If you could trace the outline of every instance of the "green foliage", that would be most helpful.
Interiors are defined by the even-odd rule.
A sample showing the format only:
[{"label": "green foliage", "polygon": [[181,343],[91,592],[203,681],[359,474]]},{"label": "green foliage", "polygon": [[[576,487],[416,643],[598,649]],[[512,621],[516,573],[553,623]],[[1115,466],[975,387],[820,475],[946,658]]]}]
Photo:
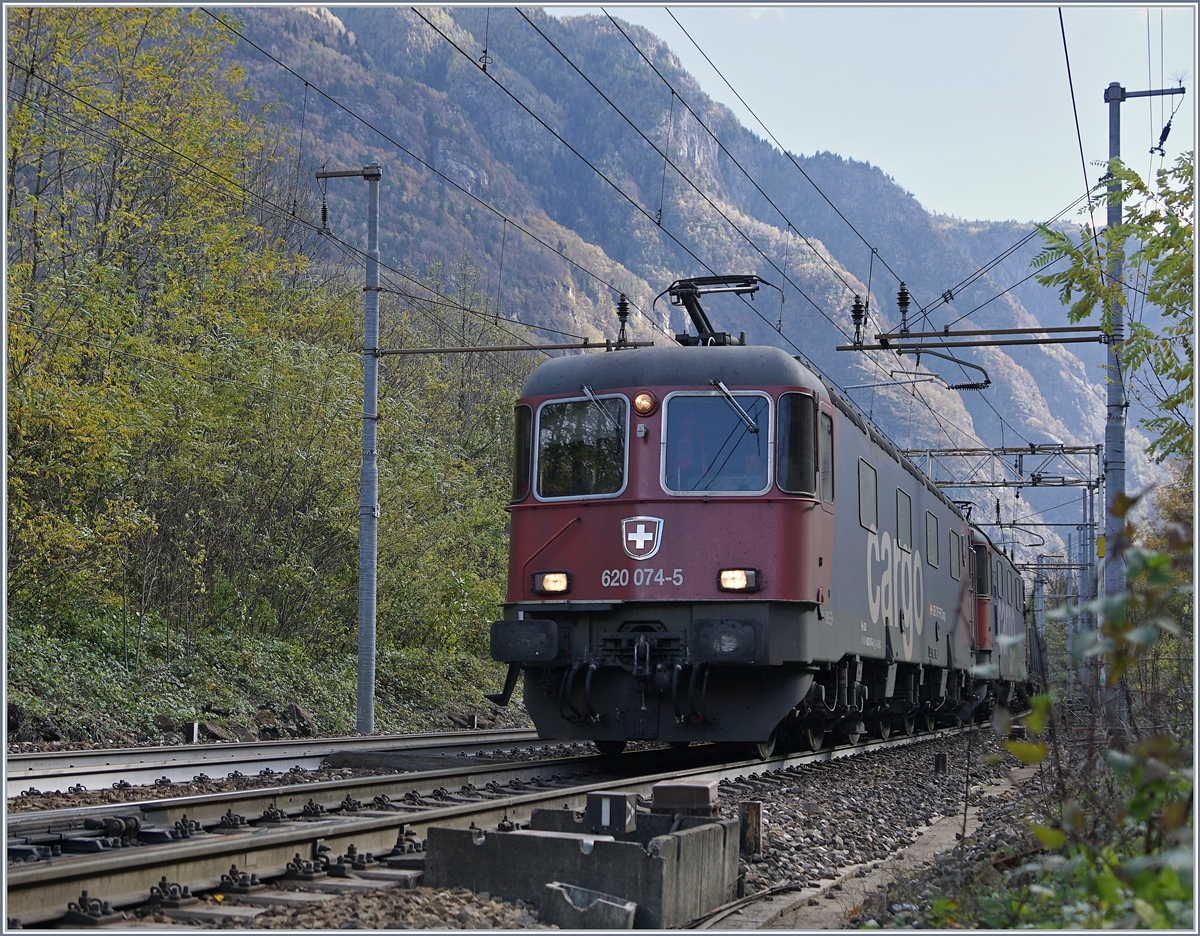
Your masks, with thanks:
[{"label": "green foliage", "polygon": [[[1181,726],[1181,737],[1151,729],[1126,748],[1114,746],[1105,752],[1100,775],[1084,774],[1084,783],[1068,791],[1060,782],[1049,805],[1056,819],[1050,823],[1030,822],[1030,831],[1047,856],[992,879],[960,900],[936,902],[930,922],[934,925],[960,925],[965,918],[984,928],[1048,927],[1121,928],[1194,928],[1193,775],[1186,750],[1192,745],[1190,721]],[[1184,590],[1190,594],[1191,536],[1186,526],[1167,524],[1164,552],[1134,545],[1135,530],[1128,522],[1109,555],[1125,556],[1130,584],[1129,591],[1087,607],[1103,615],[1103,623],[1086,652],[1102,661],[1110,688],[1125,686],[1128,673],[1148,656],[1162,639],[1176,639],[1178,630],[1169,609]],[[1005,741],[1004,746],[1024,763],[1059,769],[1055,710],[1050,696],[1033,696],[1023,724],[1039,741]],[[1137,734],[1137,717],[1148,709],[1125,693],[1127,727]],[[1137,501],[1129,498],[1117,505],[1117,514],[1124,517]],[[1059,610],[1059,617],[1077,614],[1079,609]]]},{"label": "green foliage", "polygon": [[[9,629],[10,662],[7,699],[21,707],[27,719],[47,719],[61,729],[92,730],[104,740],[162,737],[152,722],[160,714],[178,721],[208,718],[205,709],[230,710],[229,720],[252,726],[257,708],[295,702],[310,712],[324,734],[352,734],[356,719],[356,657],[352,654],[308,654],[296,642],[229,631],[200,635],[184,654],[168,630],[166,621],[154,615],[146,620],[140,667],[124,666],[126,652],[132,663],[134,634],[124,632],[119,616],[101,612],[77,625],[79,635],[71,637],[42,624]],[[505,667],[466,653],[417,647],[380,650],[377,684],[377,729],[381,731],[445,730],[445,709],[483,691],[499,691]]]},{"label": "green foliage", "polygon": [[[225,644],[257,647],[289,667],[312,666],[339,684],[354,661],[362,396],[362,273],[327,259],[327,245],[272,205],[305,204],[295,185],[295,161],[223,57],[232,37],[202,12],[171,9],[30,8],[9,19],[8,265],[8,601],[10,633],[59,657],[79,640],[113,651],[109,626],[120,622],[120,685],[145,684],[147,703],[172,696],[159,676]],[[449,660],[486,656],[487,622],[497,615],[506,576],[507,465],[512,401],[534,362],[527,356],[474,355],[389,359],[380,370],[379,664],[438,674]],[[385,292],[380,303],[384,347],[509,343],[522,338],[501,319],[479,315],[488,304],[472,261],[464,255],[452,270],[408,271],[413,294],[448,294],[450,303]],[[62,673],[13,652],[8,675],[27,701],[60,697]],[[214,681],[216,694],[249,693],[257,655]],[[453,682],[434,675],[402,686],[417,699]],[[380,691],[381,723],[407,701]],[[72,689],[107,701],[105,690],[84,677]]]},{"label": "green foliage", "polygon": [[[1068,258],[1068,268],[1038,276],[1040,283],[1058,288],[1061,304],[1070,306],[1070,321],[1077,322],[1092,317],[1100,306],[1102,328],[1111,335],[1113,310],[1122,309],[1128,333],[1118,350],[1125,370],[1136,378],[1145,403],[1158,414],[1141,420],[1153,437],[1147,452],[1159,461],[1175,456],[1190,460],[1194,449],[1194,302],[1193,269],[1194,241],[1194,152],[1181,156],[1172,167],[1158,170],[1155,192],[1133,171],[1115,159],[1108,170],[1122,184],[1121,199],[1124,221],[1097,231],[1085,223],[1077,243],[1069,234],[1042,226],[1040,230],[1046,248],[1031,261],[1038,268]],[[1161,313],[1163,323],[1159,331],[1128,315],[1127,288],[1110,275],[1115,259],[1123,259],[1129,244],[1135,245],[1128,257],[1126,283]]]}]

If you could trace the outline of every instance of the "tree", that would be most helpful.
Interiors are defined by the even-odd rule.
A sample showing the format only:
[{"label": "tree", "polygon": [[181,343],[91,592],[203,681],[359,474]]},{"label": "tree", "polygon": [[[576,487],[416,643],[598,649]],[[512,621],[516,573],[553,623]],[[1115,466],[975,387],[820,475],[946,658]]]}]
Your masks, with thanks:
[{"label": "tree", "polygon": [[[1039,269],[1065,258],[1070,262],[1066,269],[1037,276],[1040,283],[1059,288],[1062,303],[1069,306],[1072,323],[1092,317],[1100,305],[1102,328],[1111,335],[1111,309],[1123,308],[1128,333],[1118,352],[1135,396],[1155,414],[1140,420],[1153,436],[1147,453],[1159,462],[1176,455],[1190,461],[1194,450],[1194,344],[1193,254],[1194,250],[1194,152],[1181,155],[1173,166],[1157,171],[1155,192],[1132,170],[1116,159],[1110,163],[1109,171],[1121,184],[1121,198],[1125,221],[1098,231],[1084,223],[1077,243],[1070,234],[1043,226],[1039,228],[1046,248],[1031,261]],[[1161,325],[1156,327],[1129,313],[1129,292],[1160,312]],[[1107,274],[1112,257],[1124,256],[1128,244],[1134,246],[1124,269],[1132,271],[1124,285]]]},{"label": "tree", "polygon": [[102,608],[118,608],[139,622],[150,612],[179,628],[244,625],[271,632],[307,621],[318,634],[326,621],[346,618],[345,587],[353,572],[353,501],[345,496],[357,471],[347,460],[357,426],[352,333],[325,324],[348,322],[357,289],[310,265],[297,221],[266,206],[291,203],[280,135],[270,132],[224,56],[232,37],[203,13],[163,9],[29,8],[10,17],[8,36],[8,350],[9,606],[15,617],[66,624]]}]

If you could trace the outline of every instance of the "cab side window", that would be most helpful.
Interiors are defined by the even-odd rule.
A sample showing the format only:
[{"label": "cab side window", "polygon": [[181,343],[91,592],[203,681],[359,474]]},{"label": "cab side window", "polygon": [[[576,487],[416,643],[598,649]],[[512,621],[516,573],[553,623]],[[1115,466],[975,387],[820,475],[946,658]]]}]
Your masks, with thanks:
[{"label": "cab side window", "polygon": [[990,566],[987,557],[986,546],[974,546],[976,561],[976,593],[977,597],[987,597],[989,594],[988,574]]},{"label": "cab side window", "polygon": [[860,523],[864,528],[874,531],[878,529],[877,497],[877,478],[875,469],[864,460],[859,459],[859,517]]},{"label": "cab side window", "polygon": [[512,488],[511,501],[516,502],[524,499],[529,493],[532,458],[532,438],[533,412],[530,406],[522,404],[515,407],[514,420],[515,429],[512,468]]},{"label": "cab side window", "polygon": [[819,440],[821,499],[826,503],[832,503],[834,499],[834,455],[833,446],[834,438],[832,417],[828,414],[822,413],[819,420],[820,425]]},{"label": "cab side window", "polygon": [[897,489],[896,496],[897,519],[896,534],[896,542],[900,549],[911,552],[911,498],[903,490]]},{"label": "cab side window", "polygon": [[780,396],[778,406],[778,431],[777,442],[778,458],[777,475],[779,488],[788,493],[812,495],[816,493],[815,474],[816,470],[815,402],[811,395],[796,393],[785,393]]}]

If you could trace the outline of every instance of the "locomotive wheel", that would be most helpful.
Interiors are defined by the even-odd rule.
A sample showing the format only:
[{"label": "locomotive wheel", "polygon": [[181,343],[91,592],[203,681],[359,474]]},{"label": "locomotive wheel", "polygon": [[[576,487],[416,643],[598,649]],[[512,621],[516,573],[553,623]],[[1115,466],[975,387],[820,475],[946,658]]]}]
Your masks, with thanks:
[{"label": "locomotive wheel", "polygon": [[749,757],[753,759],[765,760],[773,754],[776,744],[777,737],[775,732],[774,731],[765,742],[745,742],[745,749]]},{"label": "locomotive wheel", "polygon": [[911,737],[916,733],[916,718],[912,715],[907,715],[903,717],[902,724],[902,729],[904,736]]},{"label": "locomotive wheel", "polygon": [[593,743],[600,754],[608,756],[615,756],[620,754],[624,751],[627,741],[623,740],[595,740]]},{"label": "locomotive wheel", "polygon": [[890,737],[892,730],[892,725],[890,716],[885,715],[880,717],[876,723],[875,728],[875,734],[882,740],[886,740]]},{"label": "locomotive wheel", "polygon": [[852,745],[857,744],[860,738],[860,732],[854,731],[856,732],[841,732],[840,735],[842,740],[846,743]]},{"label": "locomotive wheel", "polygon": [[800,732],[800,738],[802,747],[808,750],[817,751],[823,746],[825,734],[823,730],[810,728],[802,728]]},{"label": "locomotive wheel", "polygon": [[936,728],[936,716],[932,713],[927,713],[922,716],[923,728],[924,732],[933,732]]}]

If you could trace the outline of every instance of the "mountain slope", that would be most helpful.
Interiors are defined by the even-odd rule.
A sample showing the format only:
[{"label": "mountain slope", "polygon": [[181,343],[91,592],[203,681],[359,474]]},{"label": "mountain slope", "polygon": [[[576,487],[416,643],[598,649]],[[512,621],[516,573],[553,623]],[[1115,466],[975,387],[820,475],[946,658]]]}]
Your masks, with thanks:
[{"label": "mountain slope", "polygon": [[[523,11],[546,38],[512,8],[422,9],[445,38],[406,8],[242,9],[248,36],[456,184],[459,189],[311,90],[244,44],[236,52],[248,71],[248,84],[305,143],[299,167],[306,174],[316,165],[384,164],[380,241],[386,263],[421,269],[440,263],[447,269],[464,250],[478,262],[503,315],[594,337],[614,334],[614,288],[672,331],[685,325],[677,311],[652,299],[677,277],[713,272],[756,272],[785,291],[763,290],[752,304],[714,298],[709,311],[719,328],[801,352],[844,388],[882,382],[892,371],[917,369],[912,357],[835,352],[851,332],[850,307],[855,292],[871,299],[867,337],[898,326],[894,295],[902,278],[919,306],[931,306],[949,289],[954,295],[923,320],[914,307],[912,329],[939,328],[980,307],[958,326],[1004,328],[1062,323],[1055,295],[1033,282],[1004,292],[1025,275],[1037,241],[961,290],[957,285],[1029,231],[1029,225],[966,222],[931,214],[876,167],[824,153],[790,157],[739,124],[728,108],[711,101],[661,40],[639,27],[622,24],[624,32],[680,94],[677,99],[621,33],[603,16],[558,20],[538,10]],[[987,370],[993,385],[986,392],[951,391],[935,383],[847,391],[901,446],[947,446],[980,437],[990,444],[1053,443],[1091,445],[1102,439],[1104,411],[1102,348],[1076,355],[1069,346],[963,349],[956,355]],[[329,186],[332,224],[352,243],[362,237],[363,198],[351,185]],[[953,383],[978,380],[978,371],[924,356],[920,367]],[[1139,454],[1145,443],[1130,426],[1131,479],[1144,484],[1155,472]],[[536,243],[473,199],[472,194],[538,235],[550,248]],[[613,103],[609,104],[546,40],[553,42]],[[486,74],[477,67],[485,33],[490,60]],[[637,337],[654,337],[650,327],[634,318]],[[567,256],[598,275],[603,283],[564,260]],[[734,160],[767,192],[772,207]],[[919,393],[939,415],[935,419],[913,393]]]}]

